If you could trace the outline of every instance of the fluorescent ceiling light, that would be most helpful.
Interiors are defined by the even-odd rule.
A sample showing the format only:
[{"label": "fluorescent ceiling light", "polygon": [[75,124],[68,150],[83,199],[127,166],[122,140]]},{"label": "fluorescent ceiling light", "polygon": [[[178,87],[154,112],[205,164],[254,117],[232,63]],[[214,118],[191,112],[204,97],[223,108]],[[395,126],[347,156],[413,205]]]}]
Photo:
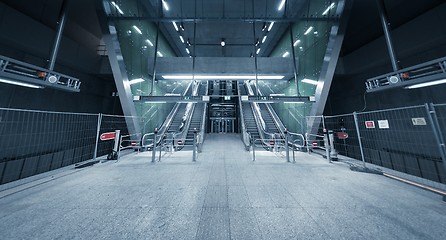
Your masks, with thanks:
[{"label": "fluorescent ceiling light", "polygon": [[306,102],[302,102],[301,101],[297,102],[283,102],[286,104],[303,104]]},{"label": "fluorescent ceiling light", "polygon": [[323,16],[327,15],[330,10],[334,8],[335,4],[336,3],[333,3],[328,7],[327,8],[322,14]]},{"label": "fluorescent ceiling light", "polygon": [[256,54],[260,54],[259,53],[261,49],[259,47],[256,52]]},{"label": "fluorescent ceiling light", "polygon": [[116,9],[120,14],[124,14],[122,10],[120,8],[113,0],[111,3]]},{"label": "fluorescent ceiling light", "polygon": [[165,0],[162,0],[163,6],[166,11],[169,11],[169,7],[167,3],[166,4]]},{"label": "fluorescent ceiling light", "polygon": [[159,57],[163,57],[163,54],[161,52],[157,51],[157,54]]},{"label": "fluorescent ceiling light", "polygon": [[446,79],[443,79],[439,80],[427,82],[416,84],[405,87],[407,89],[413,89],[425,87],[436,85],[442,84],[446,83]]},{"label": "fluorescent ceiling light", "polygon": [[268,28],[268,31],[272,31],[271,30],[274,24],[274,22],[271,22]]},{"label": "fluorescent ceiling light", "polygon": [[179,37],[182,43],[185,43],[184,38],[180,35]]},{"label": "fluorescent ceiling light", "polygon": [[129,83],[130,85],[138,83],[144,82],[145,80],[141,78],[137,78],[137,79],[130,80]]},{"label": "fluorescent ceiling light", "polygon": [[153,43],[148,39],[146,39],[146,41],[149,45],[153,47]]},{"label": "fluorescent ceiling light", "polygon": [[221,45],[223,48],[226,44],[224,39],[222,39],[221,41]]},{"label": "fluorescent ceiling light", "polygon": [[314,85],[317,85],[318,83],[318,81],[305,78],[305,79],[302,80],[302,82]]},{"label": "fluorescent ceiling light", "polygon": [[281,11],[283,8],[285,4],[286,0],[282,0],[278,8],[278,11]]},{"label": "fluorescent ceiling light", "polygon": [[190,53],[190,52],[188,48],[186,48],[186,51],[189,55]]},{"label": "fluorescent ceiling light", "polygon": [[172,22],[173,25],[176,31],[179,31],[179,29],[176,23],[174,22]]},{"label": "fluorescent ceiling light", "polygon": [[298,39],[294,42],[293,46],[296,46],[302,41]]},{"label": "fluorescent ceiling light", "polygon": [[[163,75],[161,76],[165,79],[176,80],[190,80],[194,79],[199,80],[240,80],[255,79],[256,75],[198,75],[192,76],[194,75]],[[259,76],[256,78],[263,80],[280,80],[284,78],[286,76],[281,75],[277,75],[265,76],[261,75],[263,76]]]},{"label": "fluorescent ceiling light", "polygon": [[12,80],[0,79],[0,82],[3,83],[15,85],[20,86],[32,88],[39,89],[43,88],[45,87],[33,84],[21,82],[14,81]]},{"label": "fluorescent ceiling light", "polygon": [[289,56],[289,52],[288,51],[286,52],[282,55],[283,58],[284,56],[284,58]]},{"label": "fluorescent ceiling light", "polygon": [[263,43],[266,41],[267,37],[266,35],[265,35],[262,40],[262,44]]},{"label": "fluorescent ceiling light", "polygon": [[142,31],[135,25],[133,25],[133,28],[140,34],[142,34]]},{"label": "fluorescent ceiling light", "polygon": [[304,35],[306,35],[310,33],[313,29],[313,26],[311,26],[305,31]]}]

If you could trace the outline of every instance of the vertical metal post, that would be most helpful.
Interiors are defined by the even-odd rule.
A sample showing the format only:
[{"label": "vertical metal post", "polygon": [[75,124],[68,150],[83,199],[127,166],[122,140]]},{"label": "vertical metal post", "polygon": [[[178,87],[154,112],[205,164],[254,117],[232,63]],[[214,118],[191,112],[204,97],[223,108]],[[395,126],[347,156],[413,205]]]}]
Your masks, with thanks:
[{"label": "vertical metal post", "polygon": [[256,140],[252,139],[252,145],[251,143],[252,147],[253,161],[257,160],[256,159],[255,150],[255,141]]},{"label": "vertical metal post", "polygon": [[157,137],[158,130],[159,129],[155,128],[153,140],[152,149],[152,163],[155,163],[156,153]]},{"label": "vertical metal post", "polygon": [[296,86],[297,96],[300,96],[300,93],[299,86],[297,77],[298,73],[297,75],[296,59],[294,46],[293,39],[294,41],[293,34],[292,25],[293,24],[289,23],[290,42],[290,43],[292,54],[293,55],[291,55],[293,59],[293,67],[295,82]]},{"label": "vertical metal post", "polygon": [[376,0],[377,2],[378,8],[383,29],[388,49],[393,69],[393,71],[398,71],[398,69],[399,69],[393,44],[390,34],[388,19],[384,6],[384,4],[383,0]]},{"label": "vertical metal post", "polygon": [[97,130],[95,146],[93,158],[93,160],[96,160],[97,156],[98,148],[99,139],[100,135],[100,130],[102,118],[102,113],[99,113],[98,115]]},{"label": "vertical metal post", "polygon": [[[258,47],[256,39],[256,31],[255,26],[256,22],[254,20],[253,22],[253,28],[254,46],[254,50],[253,54],[255,63],[255,81],[256,85],[255,87],[256,91],[255,92],[255,96],[259,96],[258,87],[258,70],[257,47]],[[252,12],[253,16],[255,15],[254,6],[254,0],[252,0]]]},{"label": "vertical metal post", "polygon": [[160,162],[161,160],[162,148],[165,143],[164,140],[164,138],[165,134],[162,138],[161,136],[160,142],[159,153],[159,157],[158,161]]},{"label": "vertical metal post", "polygon": [[197,130],[198,129],[194,128],[194,132],[193,147],[193,162],[197,161],[196,160],[197,150]]},{"label": "vertical metal post", "polygon": [[330,151],[330,147],[329,143],[328,134],[327,130],[324,127],[323,131],[324,137],[324,143],[326,152],[326,156],[330,163],[331,163]]},{"label": "vertical metal post", "polygon": [[357,113],[355,112],[353,114],[354,116],[354,120],[357,134],[358,138],[359,145],[360,149],[361,156],[363,164],[363,167],[366,168],[365,159],[362,145],[362,141],[361,139],[359,127]]},{"label": "vertical metal post", "polygon": [[66,20],[66,15],[68,7],[68,1],[70,0],[66,0],[64,1],[63,1],[58,23],[55,41],[54,42],[49,61],[48,69],[52,71],[54,68],[59,49],[63,31],[65,26]]},{"label": "vertical metal post", "polygon": [[[153,67],[153,72],[151,85],[150,96],[153,96],[154,90],[154,86],[156,78],[156,67],[157,61],[158,55],[157,57],[158,51],[159,40],[160,22],[158,21],[156,26],[157,26],[156,36],[155,41],[154,60]],[[162,7],[162,0],[160,0],[159,3],[159,14],[161,18],[163,14]]]},{"label": "vertical metal post", "polygon": [[[286,129],[285,128],[284,134],[285,132],[285,142],[286,158],[287,162],[290,162],[289,155],[289,147],[288,143],[289,135]],[[294,150],[293,153],[294,155]]]},{"label": "vertical metal post", "polygon": [[428,117],[431,124],[435,139],[436,139],[437,144],[438,148],[445,170],[446,170],[446,148],[441,129],[438,120],[434,105],[431,103],[427,104],[427,102],[425,105]]}]

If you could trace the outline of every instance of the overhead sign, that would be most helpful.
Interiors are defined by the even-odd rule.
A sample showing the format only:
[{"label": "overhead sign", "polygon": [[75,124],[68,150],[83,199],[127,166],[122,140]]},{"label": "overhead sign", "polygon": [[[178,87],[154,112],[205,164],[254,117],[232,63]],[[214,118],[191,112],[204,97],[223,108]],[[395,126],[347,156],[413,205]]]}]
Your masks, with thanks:
[{"label": "overhead sign", "polygon": [[109,140],[115,139],[116,133],[114,132],[106,132],[108,133],[104,133],[100,135],[100,140],[104,141]]},{"label": "overhead sign", "polygon": [[374,121],[365,121],[365,124],[366,128],[370,129],[371,128],[375,128],[375,124]]},{"label": "overhead sign", "polygon": [[337,132],[338,139],[347,139],[348,137],[348,133],[344,132]]},{"label": "overhead sign", "polygon": [[422,118],[412,118],[411,121],[412,119],[412,124],[415,125],[421,126],[422,125],[427,125],[425,118],[421,117]]},{"label": "overhead sign", "polygon": [[381,129],[388,129],[389,127],[389,125],[388,120],[378,120],[378,127]]}]

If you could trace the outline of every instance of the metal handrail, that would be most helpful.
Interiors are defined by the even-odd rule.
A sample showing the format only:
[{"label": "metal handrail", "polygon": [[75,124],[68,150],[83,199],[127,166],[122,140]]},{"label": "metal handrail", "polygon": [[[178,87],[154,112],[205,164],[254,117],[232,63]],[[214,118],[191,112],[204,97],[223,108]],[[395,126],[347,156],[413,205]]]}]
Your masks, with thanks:
[{"label": "metal handrail", "polygon": [[[266,125],[261,115],[259,105],[256,103],[251,103],[250,106],[253,112],[255,121],[256,121],[258,130],[260,130],[259,133],[263,140],[264,139],[274,139],[274,134],[272,134],[266,131]],[[253,93],[253,91],[251,87],[248,83],[249,82],[245,81],[245,85],[247,86],[248,92],[251,96]],[[265,136],[266,134],[266,138]]]},{"label": "metal handrail", "polygon": [[[265,103],[265,105],[268,111],[272,117],[275,124],[278,128],[280,132],[282,138],[285,138],[285,126],[269,103]],[[256,89],[261,96],[263,95],[263,94],[260,89],[256,87]]]},{"label": "metal handrail", "polygon": [[[249,149],[251,145],[251,137],[248,131],[247,131],[244,119],[242,104],[240,96],[239,98],[239,104],[240,118],[241,124],[240,124],[242,129],[241,133],[242,137],[242,141],[247,149]],[[240,84],[237,83],[237,90],[239,94],[240,92]]]}]

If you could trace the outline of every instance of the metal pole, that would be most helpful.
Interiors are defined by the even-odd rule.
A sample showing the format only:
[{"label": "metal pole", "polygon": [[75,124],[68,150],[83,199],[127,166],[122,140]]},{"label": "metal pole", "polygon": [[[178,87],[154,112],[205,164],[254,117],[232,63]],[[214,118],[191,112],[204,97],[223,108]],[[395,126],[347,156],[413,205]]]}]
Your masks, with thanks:
[{"label": "metal pole", "polygon": [[360,133],[358,122],[358,120],[357,113],[355,112],[353,113],[354,117],[355,125],[357,133],[358,139],[360,150],[361,156],[363,163],[363,167],[366,168],[365,161],[365,160],[362,144]]},{"label": "metal pole", "polygon": [[385,37],[392,65],[393,69],[393,71],[398,71],[399,69],[397,61],[395,52],[390,34],[388,18],[384,7],[384,3],[383,0],[375,0],[377,1],[378,9],[380,14],[380,18],[384,32]]},{"label": "metal pole", "polygon": [[253,157],[253,161],[257,160],[256,159],[255,150],[255,140],[252,140],[252,147]]},{"label": "metal pole", "polygon": [[425,105],[428,117],[431,124],[432,128],[437,144],[442,160],[445,169],[446,171],[446,149],[445,144],[440,126],[438,120],[434,105],[431,103],[427,104],[427,102]]},{"label": "metal pole", "polygon": [[153,140],[152,149],[152,163],[155,163],[156,153],[157,135],[158,131],[158,130],[159,129],[155,128]]},{"label": "metal pole", "polygon": [[[153,67],[153,73],[151,87],[150,94],[148,95],[153,96],[154,86],[156,78],[156,67],[157,61],[158,55],[157,57],[158,51],[159,39],[160,23],[158,20],[157,24],[157,28],[155,42],[154,60]],[[160,0],[159,13],[161,17],[162,15],[162,0]]]},{"label": "metal pole", "polygon": [[[289,155],[289,148],[288,143],[289,135],[286,129],[285,128],[284,134],[285,132],[285,144],[286,158],[287,162],[290,162]],[[294,152],[293,153],[294,155]]]},{"label": "metal pole", "polygon": [[298,85],[297,73],[296,60],[294,47],[293,38],[293,34],[292,25],[293,24],[289,23],[290,41],[292,54],[293,62],[293,67],[295,82],[296,86],[297,96],[300,96],[299,83]]},{"label": "metal pole", "polygon": [[326,156],[330,163],[331,163],[330,151],[330,147],[329,143],[328,134],[327,130],[325,128],[323,129],[324,135],[324,143],[326,151]]},{"label": "metal pole", "polygon": [[[93,160],[96,160],[97,157],[98,145],[100,134],[100,130],[102,118],[102,114],[100,112],[98,115],[97,130],[95,146],[93,158]],[[100,160],[99,162],[101,162]]]},{"label": "metal pole", "polygon": [[159,157],[158,161],[160,162],[161,160],[162,148],[164,144],[165,146],[164,137],[165,136],[161,137],[160,145],[159,150]]},{"label": "metal pole", "polygon": [[197,130],[198,129],[194,128],[194,132],[193,147],[193,162],[197,161],[196,160],[197,150]]},{"label": "metal pole", "polygon": [[[257,23],[253,21],[253,28],[254,46],[254,53],[253,53],[255,64],[255,80],[256,84],[255,89],[256,89],[255,94],[255,96],[259,96],[258,89],[258,69],[257,52],[257,45],[256,36],[255,23]],[[254,0],[252,2],[252,13],[254,17]]]},{"label": "metal pole", "polygon": [[66,1],[63,1],[58,23],[55,41],[54,42],[49,61],[48,69],[52,71],[54,70],[54,68],[59,49],[63,31],[65,26],[66,20],[66,13],[68,8],[68,4],[69,0],[64,0]]}]

